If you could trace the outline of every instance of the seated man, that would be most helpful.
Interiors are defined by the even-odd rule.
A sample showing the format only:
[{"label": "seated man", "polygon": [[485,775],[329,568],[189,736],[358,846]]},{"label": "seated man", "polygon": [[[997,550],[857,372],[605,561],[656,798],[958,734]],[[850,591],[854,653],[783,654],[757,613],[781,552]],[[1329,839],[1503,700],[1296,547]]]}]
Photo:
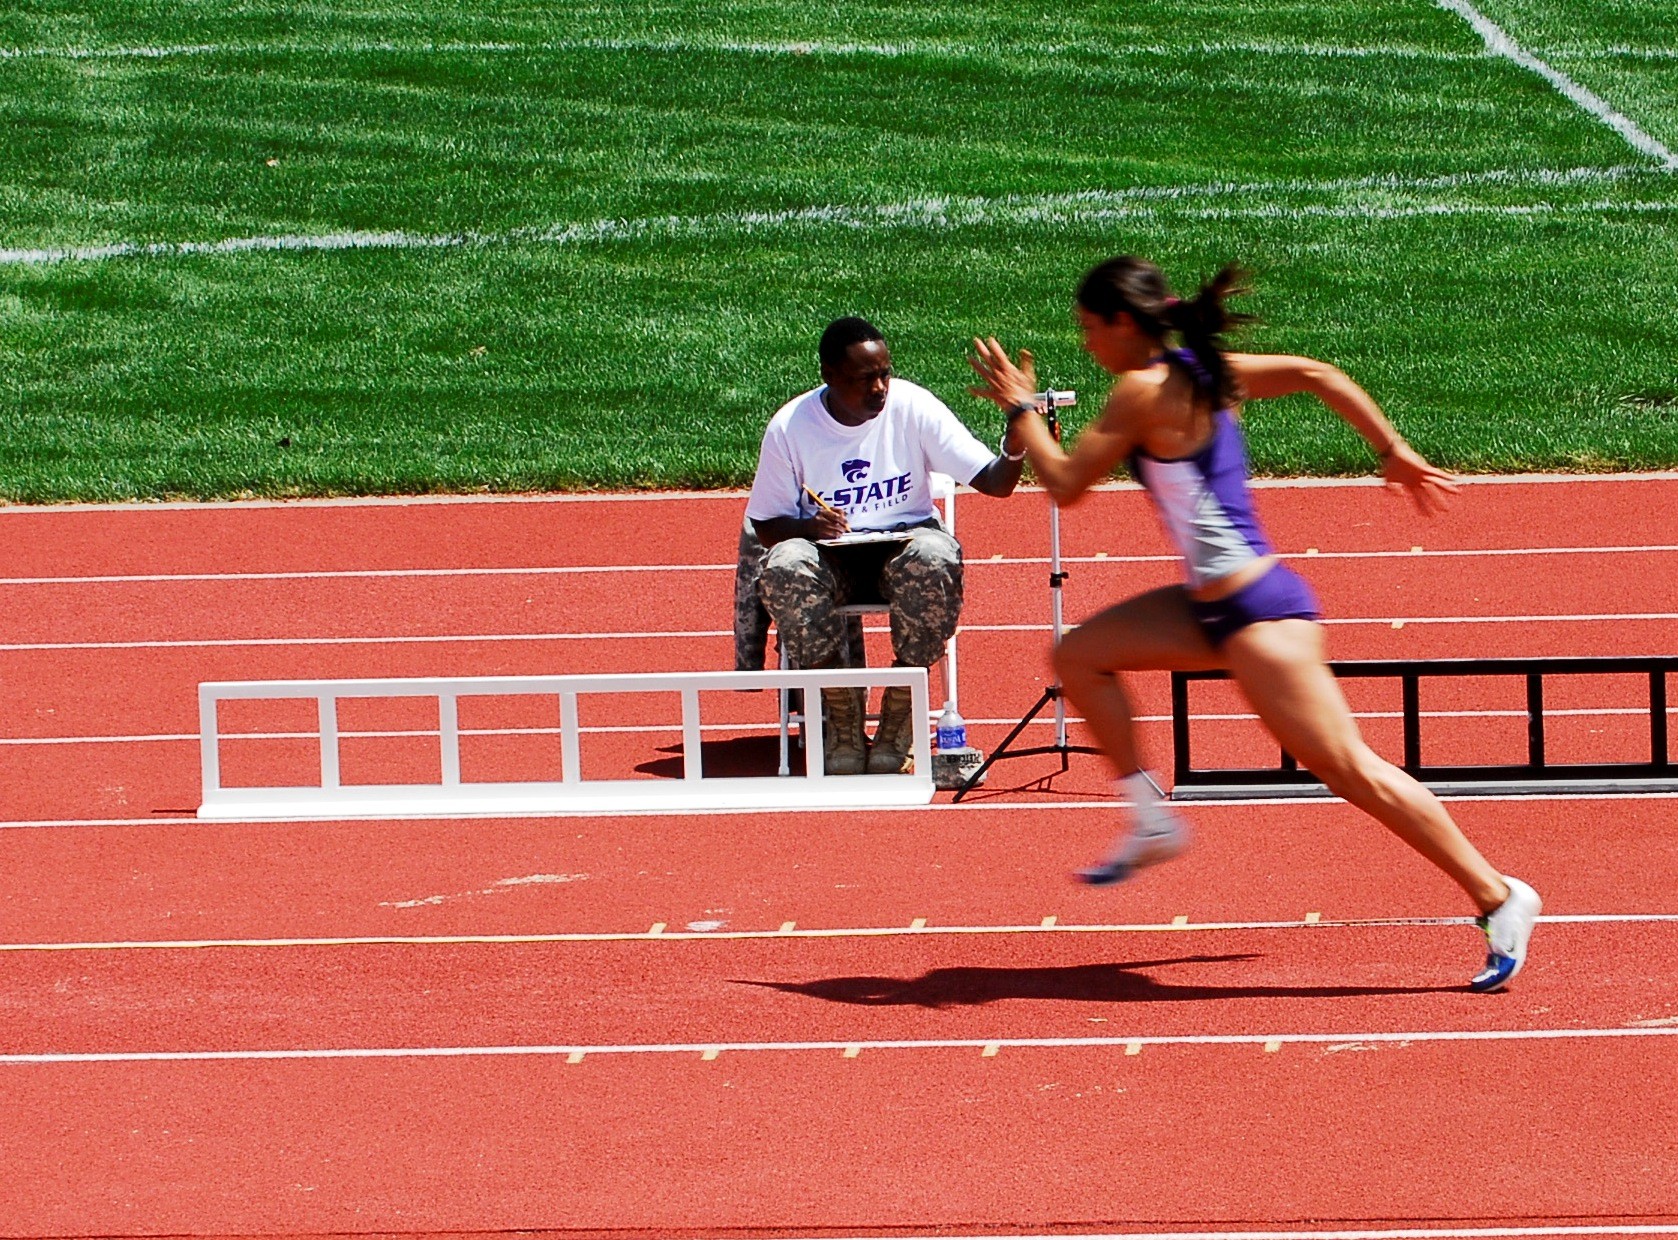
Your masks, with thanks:
[{"label": "seated man", "polygon": [[[943,472],[985,494],[1005,498],[1019,481],[1022,457],[1005,432],[1000,456],[993,456],[937,397],[915,384],[892,378],[891,355],[879,331],[865,320],[849,316],[828,325],[818,348],[823,385],[791,401],[774,414],[765,434],[746,514],[767,552],[762,563],[757,590],[796,666],[807,669],[840,666],[846,633],[838,605],[880,600],[888,604],[895,666],[931,667],[956,629],[963,591],[961,549],[937,519],[928,475]],[[909,690],[901,687],[886,689],[871,753],[864,739],[864,692],[829,688],[822,695],[827,715],[826,774],[894,773],[910,769],[914,734]],[[820,545],[849,531],[898,531],[903,539],[837,547]]]}]

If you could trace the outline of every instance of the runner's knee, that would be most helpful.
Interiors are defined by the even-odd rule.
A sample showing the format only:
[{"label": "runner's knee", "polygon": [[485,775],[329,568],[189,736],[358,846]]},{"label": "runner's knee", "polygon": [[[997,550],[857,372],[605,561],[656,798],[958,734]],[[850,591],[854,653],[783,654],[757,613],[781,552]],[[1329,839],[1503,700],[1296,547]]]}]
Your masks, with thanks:
[{"label": "runner's knee", "polygon": [[1300,754],[1292,755],[1304,766],[1322,780],[1332,794],[1354,804],[1363,804],[1384,794],[1391,765],[1359,741],[1348,746],[1330,746],[1308,757]]},{"label": "runner's knee", "polygon": [[1099,646],[1081,629],[1075,629],[1063,637],[1053,648],[1052,661],[1058,677],[1065,684],[1097,679],[1111,674]]}]

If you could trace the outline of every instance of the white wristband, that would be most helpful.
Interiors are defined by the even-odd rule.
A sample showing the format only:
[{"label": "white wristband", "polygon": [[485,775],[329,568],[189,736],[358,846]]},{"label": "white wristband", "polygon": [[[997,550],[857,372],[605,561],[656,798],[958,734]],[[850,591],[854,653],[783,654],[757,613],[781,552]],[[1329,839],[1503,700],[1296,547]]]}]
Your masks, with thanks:
[{"label": "white wristband", "polygon": [[999,442],[999,455],[1004,459],[1011,462],[1018,462],[1024,460],[1027,455],[1023,448],[1016,454],[1009,453],[1006,449],[1006,443],[1009,431],[1005,429]]}]

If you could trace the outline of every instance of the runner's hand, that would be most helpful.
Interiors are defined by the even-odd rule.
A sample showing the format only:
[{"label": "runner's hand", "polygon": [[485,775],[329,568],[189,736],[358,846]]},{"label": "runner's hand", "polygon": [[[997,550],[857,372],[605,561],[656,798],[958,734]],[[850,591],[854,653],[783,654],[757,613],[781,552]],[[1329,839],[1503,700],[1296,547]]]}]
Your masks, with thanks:
[{"label": "runner's hand", "polygon": [[995,337],[983,339],[975,338],[973,352],[967,360],[983,382],[983,386],[969,387],[970,393],[977,397],[993,401],[1006,413],[1021,405],[1032,403],[1037,391],[1034,361],[1029,350],[1021,350],[1019,364],[1015,365]]},{"label": "runner's hand", "polygon": [[1432,465],[1401,440],[1384,459],[1382,473],[1391,492],[1407,491],[1421,513],[1430,516],[1446,511],[1451,497],[1459,493],[1460,489],[1449,473]]}]

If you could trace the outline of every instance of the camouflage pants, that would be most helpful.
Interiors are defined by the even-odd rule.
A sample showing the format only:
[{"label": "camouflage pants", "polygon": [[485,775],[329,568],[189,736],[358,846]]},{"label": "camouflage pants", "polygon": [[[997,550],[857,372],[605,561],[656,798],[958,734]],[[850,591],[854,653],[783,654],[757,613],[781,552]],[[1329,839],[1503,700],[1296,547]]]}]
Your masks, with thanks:
[{"label": "camouflage pants", "polygon": [[963,567],[960,547],[952,535],[932,524],[910,529],[910,541],[834,549],[821,547],[806,539],[789,539],[770,548],[763,562],[757,589],[796,667],[817,668],[841,665],[846,643],[845,621],[835,608],[849,603],[886,602],[896,666],[931,667],[943,657],[945,645],[956,629],[963,596]]}]

